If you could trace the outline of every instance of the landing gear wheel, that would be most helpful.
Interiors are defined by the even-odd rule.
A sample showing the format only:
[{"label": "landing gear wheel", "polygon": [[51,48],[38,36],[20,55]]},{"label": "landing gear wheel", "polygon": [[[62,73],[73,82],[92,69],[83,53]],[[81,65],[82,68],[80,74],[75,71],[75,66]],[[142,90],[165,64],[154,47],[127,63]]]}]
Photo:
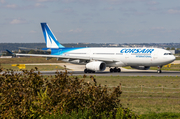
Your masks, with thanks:
[{"label": "landing gear wheel", "polygon": [[157,74],[158,73],[162,73],[161,69],[162,67],[163,66],[158,66]]},{"label": "landing gear wheel", "polygon": [[119,68],[118,67],[117,72],[121,72],[121,69]]},{"label": "landing gear wheel", "polygon": [[92,71],[90,70],[88,70],[88,73],[92,73]]},{"label": "landing gear wheel", "polygon": [[161,70],[157,70],[157,73],[162,73],[162,71]]},{"label": "landing gear wheel", "polygon": [[114,72],[114,71],[111,67],[110,70],[111,73]]},{"label": "landing gear wheel", "polygon": [[114,67],[116,68],[110,68],[110,72],[112,73],[113,72],[121,72],[121,69],[119,68]]},{"label": "landing gear wheel", "polygon": [[95,73],[95,71],[86,69],[84,69],[84,73]]},{"label": "landing gear wheel", "polygon": [[84,73],[87,73],[89,71],[86,69],[84,69]]},{"label": "landing gear wheel", "polygon": [[117,68],[115,66],[114,71],[115,72],[117,72]]}]

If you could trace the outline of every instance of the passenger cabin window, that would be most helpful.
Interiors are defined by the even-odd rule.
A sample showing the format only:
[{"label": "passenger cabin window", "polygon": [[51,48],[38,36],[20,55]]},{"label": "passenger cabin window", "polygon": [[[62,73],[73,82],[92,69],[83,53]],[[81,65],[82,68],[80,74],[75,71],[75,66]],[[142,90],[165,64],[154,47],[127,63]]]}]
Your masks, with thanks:
[{"label": "passenger cabin window", "polygon": [[164,55],[174,55],[171,53],[164,53]]}]

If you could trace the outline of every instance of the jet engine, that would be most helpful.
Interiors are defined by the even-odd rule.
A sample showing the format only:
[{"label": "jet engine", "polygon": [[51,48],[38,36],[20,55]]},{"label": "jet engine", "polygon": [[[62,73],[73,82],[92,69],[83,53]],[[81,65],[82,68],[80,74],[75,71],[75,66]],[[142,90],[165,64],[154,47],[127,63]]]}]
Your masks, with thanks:
[{"label": "jet engine", "polygon": [[106,63],[99,61],[92,61],[94,62],[90,62],[86,64],[86,69],[94,71],[104,71],[106,68]]},{"label": "jet engine", "polygon": [[151,67],[149,66],[131,66],[131,68],[142,70],[147,70]]}]

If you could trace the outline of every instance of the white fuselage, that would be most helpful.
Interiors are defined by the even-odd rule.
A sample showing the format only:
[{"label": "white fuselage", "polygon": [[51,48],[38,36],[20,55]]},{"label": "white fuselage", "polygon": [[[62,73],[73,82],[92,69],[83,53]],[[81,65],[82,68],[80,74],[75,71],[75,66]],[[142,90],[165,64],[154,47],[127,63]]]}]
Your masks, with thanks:
[{"label": "white fuselage", "polygon": [[[170,63],[174,61],[175,59],[174,55],[172,55],[172,53],[166,50],[157,48],[107,48],[102,47],[98,48],[82,48],[70,51],[62,54],[62,55],[69,56],[74,56],[78,58],[84,57],[88,57],[92,60],[91,61],[97,60],[101,61],[105,61],[107,65],[105,66],[109,67],[113,67],[130,66],[162,66]],[[81,62],[77,62],[80,64],[82,63]],[[83,62],[82,62],[83,65],[85,63]]]}]

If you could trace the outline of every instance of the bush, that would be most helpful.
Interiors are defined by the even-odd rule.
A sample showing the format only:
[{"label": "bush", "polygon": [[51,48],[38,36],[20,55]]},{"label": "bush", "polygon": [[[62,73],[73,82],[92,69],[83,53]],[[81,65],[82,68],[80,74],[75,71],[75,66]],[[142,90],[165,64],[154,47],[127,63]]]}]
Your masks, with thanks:
[{"label": "bush", "polygon": [[[57,114],[70,115],[75,113],[77,114],[81,113],[86,114],[91,114],[92,117],[96,117],[101,118],[104,114],[107,118],[111,116],[114,118],[120,112],[119,109],[123,110],[123,114],[129,117],[135,116],[131,111],[127,109],[123,109],[120,104],[120,100],[119,98],[122,92],[120,90],[119,86],[113,89],[114,90],[110,93],[108,88],[105,86],[97,85],[96,79],[92,76],[90,77],[94,82],[93,84],[85,82],[84,79],[86,78],[85,74],[83,79],[77,78],[79,77],[69,76],[66,69],[64,73],[59,71],[54,77],[45,77],[41,75],[39,71],[35,73],[33,69],[29,71],[25,70],[22,70],[22,73],[15,73],[14,71],[8,70],[0,75],[0,118],[33,118],[42,117],[53,114]],[[122,108],[117,108],[120,106]]]}]

